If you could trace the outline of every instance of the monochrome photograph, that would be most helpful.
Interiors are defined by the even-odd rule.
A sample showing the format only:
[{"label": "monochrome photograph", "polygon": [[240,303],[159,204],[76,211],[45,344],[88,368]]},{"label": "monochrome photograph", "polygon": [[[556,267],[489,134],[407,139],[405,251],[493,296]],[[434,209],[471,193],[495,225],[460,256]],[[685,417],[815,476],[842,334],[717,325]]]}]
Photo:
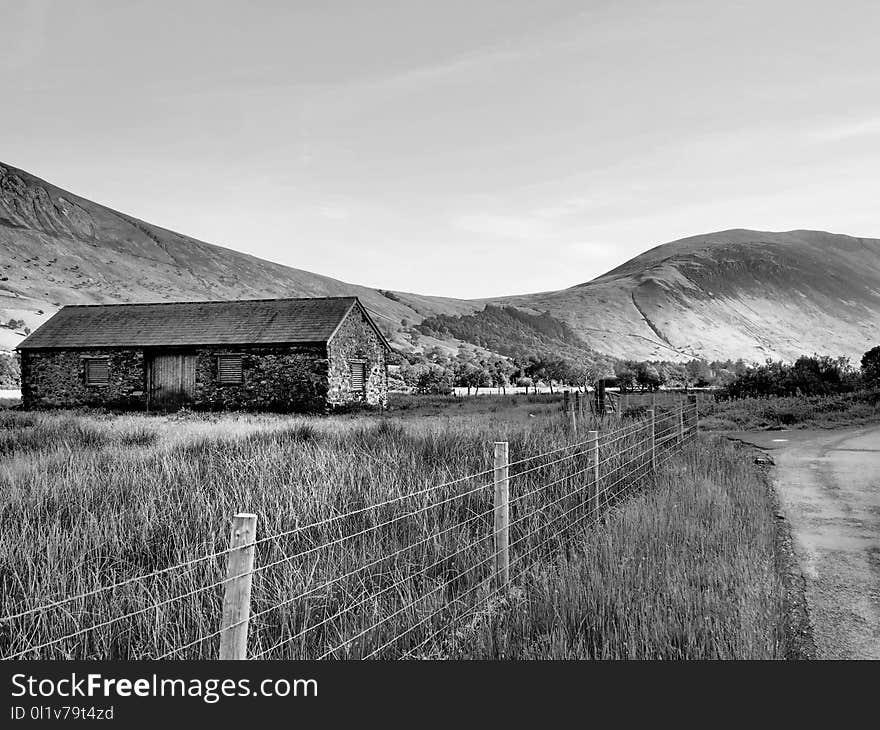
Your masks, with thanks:
[{"label": "monochrome photograph", "polygon": [[[295,668],[364,660],[417,679],[424,665],[453,661],[489,677],[509,665],[550,660],[572,678],[592,660],[859,660],[880,658],[880,66],[876,61],[880,6],[870,2],[567,0],[336,1],[0,0],[0,656],[10,663],[11,720],[41,719],[62,686],[35,667],[155,667],[120,679],[84,680],[81,719],[113,719],[113,697],[199,697],[202,705],[314,695],[320,682]],[[217,685],[172,678],[193,662],[210,663]],[[257,666],[280,672],[268,683],[245,679]]]}]

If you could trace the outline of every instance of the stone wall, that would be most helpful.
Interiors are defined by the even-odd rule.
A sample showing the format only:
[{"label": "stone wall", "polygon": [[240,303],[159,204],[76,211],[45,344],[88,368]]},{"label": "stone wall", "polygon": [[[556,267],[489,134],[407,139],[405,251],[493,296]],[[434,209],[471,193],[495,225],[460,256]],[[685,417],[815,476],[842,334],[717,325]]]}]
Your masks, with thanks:
[{"label": "stone wall", "polygon": [[[328,363],[325,348],[321,346],[281,346],[276,347],[225,348],[207,347],[196,349],[195,393],[189,407],[209,409],[231,409],[312,412],[326,409]],[[100,406],[112,408],[147,408],[147,365],[150,356],[141,350],[92,350],[74,351],[26,350],[22,352],[22,400],[25,408]],[[239,384],[222,384],[218,382],[218,357],[221,353],[242,355],[243,382]],[[86,385],[84,359],[96,356],[109,356],[109,385]]]},{"label": "stone wall", "polygon": [[[137,350],[116,350],[40,351],[26,350],[21,353],[22,377],[22,400],[24,408],[70,407],[83,406],[105,406],[115,408],[142,408],[146,406],[146,389],[143,351]],[[87,385],[85,378],[85,360],[89,357],[105,357],[109,357],[109,383],[105,385]]]},{"label": "stone wall", "polygon": [[[385,407],[387,403],[387,394],[386,349],[379,336],[363,314],[359,307],[355,306],[343,321],[337,331],[328,344],[329,372],[328,402],[331,407],[355,403],[364,403],[369,405]],[[351,373],[349,364],[351,360],[365,360],[366,392],[354,392],[351,388]]]},{"label": "stone wall", "polygon": [[[309,412],[323,410],[326,406],[328,360],[323,346],[286,346],[280,347],[222,348],[200,348],[197,352],[195,406],[214,409],[244,409]],[[219,384],[218,379],[218,356],[224,354],[238,354],[242,356],[242,368],[243,382],[239,384]]]}]

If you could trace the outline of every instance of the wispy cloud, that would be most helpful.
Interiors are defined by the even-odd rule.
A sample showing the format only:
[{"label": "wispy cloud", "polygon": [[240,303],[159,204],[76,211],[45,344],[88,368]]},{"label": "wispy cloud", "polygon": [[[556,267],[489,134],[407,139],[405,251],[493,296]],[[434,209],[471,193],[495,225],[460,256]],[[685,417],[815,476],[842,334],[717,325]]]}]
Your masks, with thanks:
[{"label": "wispy cloud", "polygon": [[819,129],[815,129],[808,133],[808,137],[812,142],[823,143],[841,141],[857,137],[880,135],[880,116],[854,121],[847,121],[834,124]]},{"label": "wispy cloud", "polygon": [[427,85],[464,79],[470,80],[480,72],[489,72],[497,64],[517,60],[522,56],[522,52],[518,50],[487,49],[479,52],[470,53],[448,61],[407,70],[363,83],[366,88],[374,90],[383,89],[393,90],[423,87]]},{"label": "wispy cloud", "polygon": [[534,211],[534,215],[538,218],[548,220],[554,220],[562,218],[566,218],[581,213],[593,203],[590,199],[580,197],[564,200],[556,204],[551,204],[538,208]]},{"label": "wispy cloud", "polygon": [[477,213],[461,216],[452,222],[456,227],[466,232],[518,240],[544,238],[553,234],[553,227],[551,223],[537,216],[525,215],[514,215],[483,213]]},{"label": "wispy cloud", "polygon": [[318,215],[326,219],[337,221],[342,221],[350,219],[351,214],[350,210],[344,207],[336,205],[322,205],[317,208]]},{"label": "wispy cloud", "polygon": [[560,196],[558,201],[551,200],[515,213],[482,210],[459,216],[452,222],[456,227],[467,232],[485,234],[504,238],[523,239],[567,237],[573,230],[577,230],[589,220],[595,213],[629,201],[633,198],[624,191],[616,191],[584,195]]}]

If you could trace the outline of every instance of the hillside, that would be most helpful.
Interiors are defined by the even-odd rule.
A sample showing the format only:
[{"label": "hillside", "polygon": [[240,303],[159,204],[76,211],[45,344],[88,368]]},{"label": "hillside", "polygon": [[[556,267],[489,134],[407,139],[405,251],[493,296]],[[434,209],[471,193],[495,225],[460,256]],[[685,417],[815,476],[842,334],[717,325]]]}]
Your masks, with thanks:
[{"label": "hillside", "polygon": [[496,352],[510,357],[524,359],[531,355],[536,355],[550,359],[562,357],[574,361],[595,360],[597,353],[588,348],[568,324],[546,314],[533,314],[518,308],[487,305],[483,310],[470,315],[435,315],[427,318],[415,328],[426,335],[441,339],[455,339],[472,343],[491,352]]},{"label": "hillside", "polygon": [[659,359],[704,358],[738,358],[761,361],[768,357],[790,359],[804,353],[845,354],[857,360],[866,349],[880,342],[880,241],[814,231],[775,233],[741,230],[731,230],[683,239],[655,247],[592,281],[559,291],[496,299],[491,302],[522,307],[534,312],[547,312],[570,325],[582,339],[597,350],[614,356]]},{"label": "hillside", "polygon": [[[227,299],[268,297],[358,295],[386,332],[395,337],[404,318],[414,322],[437,312],[470,312],[474,305],[450,299],[413,296],[405,303],[400,297],[263,260],[210,244],[149,224],[69,193],[23,171],[0,162],[0,321],[21,320],[33,330],[63,304],[200,299]],[[13,348],[23,337],[22,328],[0,327],[0,349]]]},{"label": "hillside", "polygon": [[[304,296],[358,295],[396,346],[403,348],[440,346],[455,350],[462,340],[510,352],[551,346],[585,348],[614,356],[641,359],[793,358],[803,353],[847,354],[855,359],[880,340],[880,241],[813,231],[779,233],[733,230],[697,236],[657,246],[594,280],[558,291],[474,301],[372,289],[266,261],[166,230],[74,195],[19,169],[0,163],[0,350],[13,348],[24,336],[24,326],[33,329],[65,303],[83,303]],[[485,311],[486,304],[517,307],[537,320]],[[414,328],[430,317],[427,328]],[[1,325],[16,320],[12,329]]]}]

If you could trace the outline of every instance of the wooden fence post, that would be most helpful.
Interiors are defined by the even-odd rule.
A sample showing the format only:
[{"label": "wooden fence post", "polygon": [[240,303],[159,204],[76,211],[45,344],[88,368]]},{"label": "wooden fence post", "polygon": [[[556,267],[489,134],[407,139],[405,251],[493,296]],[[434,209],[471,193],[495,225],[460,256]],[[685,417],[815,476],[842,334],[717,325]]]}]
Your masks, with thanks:
[{"label": "wooden fence post", "polygon": [[509,565],[509,461],[508,442],[495,442],[494,447],[494,530],[495,572],[496,584],[499,588],[508,589],[510,584]]},{"label": "wooden fence post", "polygon": [[573,403],[570,403],[569,416],[571,430],[573,438],[576,439],[578,430],[577,423],[577,418]]},{"label": "wooden fence post", "polygon": [[653,408],[648,410],[649,420],[650,453],[651,461],[651,467],[652,471],[656,470],[656,451],[655,428],[655,411]]},{"label": "wooden fence post", "polygon": [[249,513],[238,513],[233,519],[227,562],[227,578],[223,603],[219,659],[224,660],[243,660],[247,658],[247,644],[251,591],[255,552],[256,525],[257,515]]},{"label": "wooden fence post", "polygon": [[683,401],[680,401],[678,407],[679,425],[679,429],[678,440],[680,446],[684,443],[684,437],[685,433],[684,426],[684,406]]},{"label": "wooden fence post", "polygon": [[590,501],[595,521],[599,522],[599,432],[596,430],[591,430],[588,434],[590,445],[592,464],[593,480],[592,491]]},{"label": "wooden fence post", "polygon": [[692,401],[695,417],[695,423],[694,428],[695,434],[699,434],[699,404],[698,395],[690,397],[691,403]]},{"label": "wooden fence post", "polygon": [[579,416],[581,415],[581,396],[580,391],[574,391],[574,409],[575,413]]},{"label": "wooden fence post", "polygon": [[563,393],[563,411],[568,413],[569,407],[570,393],[566,389]]}]

